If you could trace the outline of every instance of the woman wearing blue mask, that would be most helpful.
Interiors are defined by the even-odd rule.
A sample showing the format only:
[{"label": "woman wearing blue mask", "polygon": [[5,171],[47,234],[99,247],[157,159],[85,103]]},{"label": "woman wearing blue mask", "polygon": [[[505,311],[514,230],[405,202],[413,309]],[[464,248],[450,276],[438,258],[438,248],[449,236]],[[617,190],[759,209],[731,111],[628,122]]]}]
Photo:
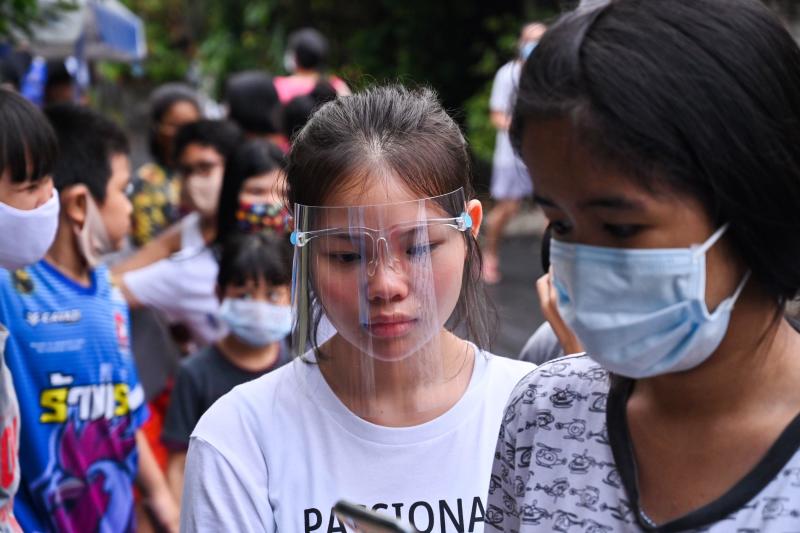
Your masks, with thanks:
[{"label": "woman wearing blue mask", "polygon": [[162,434],[162,440],[170,450],[168,469],[168,478],[177,498],[181,497],[185,459],[191,433],[201,416],[216,400],[236,386],[256,378],[283,365],[290,360],[286,339],[292,327],[289,284],[291,280],[291,250],[286,238],[266,233],[232,235],[222,248],[217,283],[217,293],[221,303],[220,315],[230,332],[219,341],[202,349],[183,362],[177,374]]},{"label": "woman wearing blue mask", "polygon": [[493,469],[486,520],[497,530],[518,531],[532,527],[565,532],[576,525],[596,531],[786,531],[796,529],[800,513],[800,336],[784,317],[785,307],[800,291],[800,49],[775,16],[758,0],[615,0],[567,14],[547,33],[523,71],[511,134],[530,171],[538,201],[552,223],[551,272],[560,314],[590,355],[565,358],[542,365],[519,383],[507,406]]}]

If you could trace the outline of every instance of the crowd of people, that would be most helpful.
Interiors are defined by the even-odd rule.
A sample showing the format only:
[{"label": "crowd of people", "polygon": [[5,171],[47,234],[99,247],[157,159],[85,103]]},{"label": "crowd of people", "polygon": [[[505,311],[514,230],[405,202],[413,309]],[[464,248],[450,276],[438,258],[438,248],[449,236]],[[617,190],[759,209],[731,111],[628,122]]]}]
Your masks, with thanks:
[{"label": "crowd of people", "polygon": [[[206,118],[198,94],[179,82],[158,87],[150,96],[150,162],[132,170],[129,140],[118,124],[80,102],[51,102],[41,108],[8,87],[0,93],[0,531],[172,531],[347,532],[354,525],[333,506],[342,498],[422,531],[621,531],[795,531],[800,520],[800,328],[792,315],[800,284],[800,48],[774,14],[758,0],[613,0],[587,3],[552,22],[523,25],[516,57],[497,74],[490,112],[498,133],[492,192],[497,202],[486,216],[472,185],[468,142],[433,90],[381,84],[355,93],[326,70],[327,42],[315,29],[301,29],[288,39],[285,77],[254,70],[233,74],[224,85],[225,118]],[[537,288],[545,322],[516,360],[489,352],[497,322],[484,285],[499,282],[498,248],[503,226],[530,193],[548,218]],[[159,364],[168,369],[156,384],[138,377]],[[485,255],[479,238],[488,223]]]}]

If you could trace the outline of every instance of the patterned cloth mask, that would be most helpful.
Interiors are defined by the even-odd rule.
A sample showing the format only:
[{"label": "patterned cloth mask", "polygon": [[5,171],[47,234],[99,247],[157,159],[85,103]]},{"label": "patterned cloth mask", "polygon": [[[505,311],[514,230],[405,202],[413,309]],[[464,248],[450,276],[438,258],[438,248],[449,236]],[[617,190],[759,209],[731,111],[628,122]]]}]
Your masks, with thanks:
[{"label": "patterned cloth mask", "polygon": [[237,228],[240,232],[250,234],[265,231],[271,231],[280,235],[287,233],[289,225],[290,213],[288,209],[281,203],[251,203],[241,202],[236,213]]}]

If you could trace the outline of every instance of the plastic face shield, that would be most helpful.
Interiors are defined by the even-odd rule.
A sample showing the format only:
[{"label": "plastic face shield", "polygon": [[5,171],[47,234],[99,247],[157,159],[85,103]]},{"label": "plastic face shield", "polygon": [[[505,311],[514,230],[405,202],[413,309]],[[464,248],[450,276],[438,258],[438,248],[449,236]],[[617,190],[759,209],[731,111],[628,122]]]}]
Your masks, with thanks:
[{"label": "plastic face shield", "polygon": [[336,357],[335,353],[327,354],[328,345],[386,362],[400,361],[415,355],[418,360],[441,355],[436,341],[459,298],[466,254],[466,233],[472,226],[463,189],[442,196],[391,204],[338,207],[316,207],[300,205],[295,206],[295,230],[290,238],[295,250],[293,279],[294,347],[301,355],[314,348],[316,325],[324,315],[336,331],[335,342],[326,344],[321,350],[324,355]]},{"label": "plastic face shield", "polygon": [[[381,382],[388,374],[399,373],[419,386],[416,390],[431,389],[452,377],[454,371],[445,364],[441,345],[445,323],[452,313],[459,299],[467,254],[467,236],[473,222],[467,213],[463,189],[442,196],[392,204],[339,207],[295,206],[295,229],[290,239],[295,246],[292,298],[294,321],[293,348],[298,356],[307,356],[318,346],[317,356],[334,363],[329,367],[335,369],[337,394],[348,397],[350,405],[358,404],[360,414],[373,412],[379,395],[387,389]],[[409,399],[408,410],[419,411],[436,407],[436,397]],[[325,340],[317,330],[334,330],[333,338]]]}]

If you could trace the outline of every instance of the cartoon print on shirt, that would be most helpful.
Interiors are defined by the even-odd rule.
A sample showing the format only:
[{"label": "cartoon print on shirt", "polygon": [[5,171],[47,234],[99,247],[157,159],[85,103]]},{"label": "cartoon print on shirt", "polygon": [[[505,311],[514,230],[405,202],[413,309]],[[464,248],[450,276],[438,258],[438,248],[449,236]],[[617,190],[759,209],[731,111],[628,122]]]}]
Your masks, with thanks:
[{"label": "cartoon print on shirt", "polygon": [[585,525],[587,526],[583,533],[607,533],[613,531],[613,528],[609,526],[601,524],[591,519],[587,519]]},{"label": "cartoon print on shirt", "polygon": [[527,468],[530,466],[532,453],[532,447],[519,447],[516,451],[519,456],[519,461],[517,466],[520,468]]},{"label": "cartoon print on shirt", "polygon": [[590,398],[586,395],[582,395],[579,393],[570,389],[569,383],[564,389],[557,387],[552,388],[555,392],[550,396],[550,400],[553,406],[560,409],[572,408],[576,401],[584,401]]},{"label": "cartoon print on shirt", "polygon": [[525,426],[518,429],[518,433],[529,430],[532,428],[540,429],[549,431],[552,430],[551,424],[554,424],[555,418],[550,410],[540,410],[537,411],[533,420],[526,421]]},{"label": "cartoon print on shirt", "polygon": [[489,505],[486,511],[485,519],[487,523],[491,525],[496,527],[502,524],[504,516],[503,511],[493,505]]},{"label": "cartoon print on shirt", "polygon": [[783,497],[772,497],[765,499],[765,504],[762,510],[762,518],[765,520],[772,520],[784,516],[790,516],[796,518],[800,517],[800,510],[794,509],[786,509],[785,503],[789,501],[789,498]]},{"label": "cartoon print on shirt", "polygon": [[586,434],[588,439],[593,439],[597,442],[601,444],[610,445],[608,434],[607,424],[603,424],[602,429],[598,432],[594,432],[590,431]]},{"label": "cartoon print on shirt", "polygon": [[568,467],[573,474],[587,474],[590,468],[603,468],[607,466],[613,466],[613,464],[600,461],[598,461],[594,458],[588,455],[588,450],[585,449],[583,454],[572,454],[573,458],[569,463]]},{"label": "cartoon print on shirt", "polygon": [[564,498],[570,487],[567,478],[558,478],[550,485],[541,485],[537,483],[534,488],[534,491],[541,491],[553,498],[554,502],[557,502],[559,498]]},{"label": "cartoon print on shirt", "polygon": [[[518,385],[520,391],[533,391],[530,405],[521,399],[515,404],[519,407],[514,422],[506,428],[509,438],[501,441],[498,448],[514,458],[512,470],[489,499],[500,510],[511,505],[501,495],[513,495],[516,506],[515,513],[509,512],[495,530],[513,532],[545,530],[578,533],[611,533],[622,530],[646,528],[646,517],[637,515],[637,507],[627,501],[623,481],[611,449],[611,436],[606,412],[610,397],[607,373],[585,357],[583,363],[576,357],[575,364],[564,366],[566,362],[547,363],[526,378],[533,383]],[[776,531],[793,531],[797,528],[785,526],[800,523],[800,502],[794,492],[800,493],[800,450],[797,457],[774,478],[773,484],[765,489],[766,493],[712,524],[689,528],[697,533]],[[521,472],[518,465],[522,456],[529,458],[532,453],[529,470]],[[504,467],[499,461],[494,468],[495,473],[501,472]],[[758,524],[769,524],[763,527],[747,527]],[[507,451],[504,445],[516,449]],[[569,373],[571,380],[563,379]],[[544,376],[552,377],[549,383]]]},{"label": "cartoon print on shirt", "polygon": [[517,516],[516,500],[513,495],[503,492],[503,498],[504,508],[506,513],[512,516]]},{"label": "cartoon print on shirt", "polygon": [[592,486],[588,486],[583,489],[579,489],[571,488],[569,492],[572,495],[577,495],[579,499],[577,505],[593,511],[597,511],[596,505],[599,501],[600,492],[598,488]]},{"label": "cartoon print on shirt", "polygon": [[489,493],[490,494],[494,494],[495,490],[496,490],[502,486],[500,476],[496,474],[492,474],[490,478]]},{"label": "cartoon print on shirt", "polygon": [[553,530],[565,533],[570,531],[573,526],[582,526],[585,524],[585,520],[580,520],[576,514],[560,510],[555,513],[555,518],[553,524]]},{"label": "cartoon print on shirt", "polygon": [[633,512],[629,503],[624,500],[620,500],[620,504],[617,506],[611,506],[604,503],[599,504],[601,511],[610,510],[612,517],[620,521],[627,523],[633,522]]},{"label": "cartoon print on shirt", "polygon": [[607,409],[608,394],[600,392],[594,392],[590,395],[594,398],[593,399],[589,408],[591,412],[601,413],[605,413]]},{"label": "cartoon print on shirt", "polygon": [[536,464],[542,467],[551,468],[557,465],[563,465],[567,463],[567,459],[560,456],[561,449],[548,446],[542,443],[536,443],[537,449],[535,457]]},{"label": "cartoon print on shirt", "polygon": [[569,363],[558,362],[554,362],[541,368],[540,375],[545,378],[554,378],[552,377],[568,378],[569,374],[564,373],[569,369]]},{"label": "cartoon print on shirt", "polygon": [[616,468],[612,468],[603,480],[605,484],[618,489],[621,488],[622,484],[621,476]]},{"label": "cartoon print on shirt", "polygon": [[800,487],[800,468],[789,468],[783,471],[783,477],[789,477],[793,480],[789,483],[793,487]]},{"label": "cartoon print on shirt", "polygon": [[534,475],[530,471],[524,480],[520,475],[516,475],[514,482],[514,492],[516,497],[524,497],[526,491],[531,490],[528,486],[529,481],[531,476]]},{"label": "cartoon print on shirt", "polygon": [[567,429],[563,438],[571,440],[575,440],[583,443],[585,439],[583,436],[586,431],[586,420],[574,418],[571,422],[564,423],[558,422],[555,425],[556,429]]},{"label": "cartoon print on shirt", "polygon": [[600,366],[596,366],[583,371],[571,371],[569,375],[570,377],[575,376],[582,380],[593,382],[602,382],[608,379],[608,372]]},{"label": "cartoon print on shirt", "polygon": [[539,525],[543,519],[549,519],[553,517],[553,515],[543,508],[537,506],[538,500],[533,500],[531,504],[525,504],[520,509],[520,517],[523,524],[530,525]]}]

